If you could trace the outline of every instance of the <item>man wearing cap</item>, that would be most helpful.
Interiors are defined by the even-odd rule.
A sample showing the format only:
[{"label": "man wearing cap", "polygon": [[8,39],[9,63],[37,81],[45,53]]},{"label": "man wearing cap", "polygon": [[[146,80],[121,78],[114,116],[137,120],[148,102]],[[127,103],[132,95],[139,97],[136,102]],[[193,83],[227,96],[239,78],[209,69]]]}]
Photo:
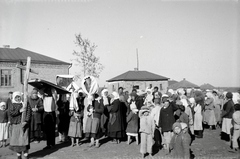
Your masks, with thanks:
[{"label": "man wearing cap", "polygon": [[169,146],[172,135],[172,127],[175,122],[174,113],[178,108],[175,102],[170,102],[169,99],[168,95],[164,94],[162,97],[162,99],[163,107],[161,108],[159,120],[159,125],[161,132],[163,135],[163,141],[164,149],[166,150],[166,154],[169,154]]},{"label": "man wearing cap", "polygon": [[226,95],[227,102],[224,104],[222,112],[222,116],[223,120],[222,125],[222,132],[226,134],[227,139],[225,140],[229,141],[231,139],[231,135],[230,130],[232,127],[232,116],[234,112],[234,104],[232,100],[233,94],[230,92],[229,91]]}]

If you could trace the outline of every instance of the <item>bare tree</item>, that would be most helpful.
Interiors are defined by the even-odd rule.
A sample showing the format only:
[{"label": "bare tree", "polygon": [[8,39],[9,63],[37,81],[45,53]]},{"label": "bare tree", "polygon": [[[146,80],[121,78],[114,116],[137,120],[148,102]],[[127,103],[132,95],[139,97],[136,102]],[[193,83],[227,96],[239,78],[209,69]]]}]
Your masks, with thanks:
[{"label": "bare tree", "polygon": [[99,78],[100,73],[101,73],[104,68],[104,67],[100,62],[100,58],[95,56],[94,53],[94,52],[97,47],[98,46],[93,43],[91,43],[89,39],[87,39],[83,38],[81,34],[76,34],[75,37],[76,39],[75,43],[80,49],[80,51],[79,52],[74,50],[73,54],[76,58],[72,60],[76,61],[77,65],[83,66],[82,67],[82,71],[84,76],[89,75],[91,75],[97,78]]}]

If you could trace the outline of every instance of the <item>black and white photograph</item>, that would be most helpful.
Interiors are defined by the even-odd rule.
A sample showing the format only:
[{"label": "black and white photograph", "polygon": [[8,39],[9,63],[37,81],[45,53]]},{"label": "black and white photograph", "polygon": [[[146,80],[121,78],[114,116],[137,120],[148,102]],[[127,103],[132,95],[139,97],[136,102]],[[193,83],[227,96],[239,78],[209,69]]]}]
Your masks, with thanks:
[{"label": "black and white photograph", "polygon": [[240,159],[240,0],[235,0],[0,0],[0,159],[144,159]]}]

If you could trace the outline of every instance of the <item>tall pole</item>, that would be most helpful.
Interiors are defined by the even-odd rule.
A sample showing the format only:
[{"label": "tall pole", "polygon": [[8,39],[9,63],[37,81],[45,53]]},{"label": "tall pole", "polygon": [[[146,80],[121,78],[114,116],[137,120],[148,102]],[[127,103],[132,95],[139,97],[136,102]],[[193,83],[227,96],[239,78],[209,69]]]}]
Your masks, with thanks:
[{"label": "tall pole", "polygon": [[139,70],[139,65],[138,52],[138,48],[136,49],[137,61],[137,70]]}]

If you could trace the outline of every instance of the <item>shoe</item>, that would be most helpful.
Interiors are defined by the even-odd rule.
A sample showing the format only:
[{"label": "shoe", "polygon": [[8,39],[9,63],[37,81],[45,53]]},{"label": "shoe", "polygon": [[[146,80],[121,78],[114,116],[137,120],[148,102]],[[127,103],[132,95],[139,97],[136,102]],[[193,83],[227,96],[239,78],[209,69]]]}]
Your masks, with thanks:
[{"label": "shoe", "polygon": [[94,146],[94,143],[91,143],[87,146],[90,147]]},{"label": "shoe", "polygon": [[75,145],[76,144],[71,144],[71,147],[74,147]]}]

